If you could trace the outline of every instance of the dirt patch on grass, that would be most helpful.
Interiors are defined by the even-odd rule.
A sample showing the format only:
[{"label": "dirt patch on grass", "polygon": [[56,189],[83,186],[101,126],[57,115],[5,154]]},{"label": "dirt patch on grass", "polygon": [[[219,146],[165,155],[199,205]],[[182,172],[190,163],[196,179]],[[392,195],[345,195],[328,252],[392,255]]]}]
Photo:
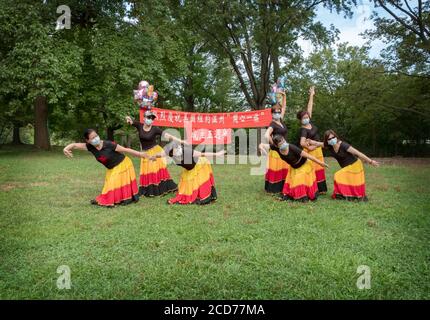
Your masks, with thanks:
[{"label": "dirt patch on grass", "polygon": [[9,191],[14,189],[18,187],[16,185],[11,183],[6,183],[8,184],[4,184],[0,185],[0,190],[3,191]]},{"label": "dirt patch on grass", "polygon": [[376,190],[383,191],[388,191],[390,186],[388,186],[390,185],[385,183],[383,184],[376,184],[372,187]]},{"label": "dirt patch on grass", "polygon": [[24,183],[15,182],[11,182],[9,183],[1,184],[0,186],[0,190],[3,191],[10,191],[10,190],[23,188],[30,187],[34,187],[47,186],[50,184],[46,182],[34,182],[26,184]]},{"label": "dirt patch on grass", "polygon": [[377,161],[382,165],[390,165],[409,166],[430,166],[430,158],[409,158],[397,157],[394,157],[390,158],[373,158]]},{"label": "dirt patch on grass", "polygon": [[244,218],[243,223],[246,224],[250,225],[254,224],[258,224],[259,222],[259,220],[257,219],[247,219],[249,218],[245,219]]}]

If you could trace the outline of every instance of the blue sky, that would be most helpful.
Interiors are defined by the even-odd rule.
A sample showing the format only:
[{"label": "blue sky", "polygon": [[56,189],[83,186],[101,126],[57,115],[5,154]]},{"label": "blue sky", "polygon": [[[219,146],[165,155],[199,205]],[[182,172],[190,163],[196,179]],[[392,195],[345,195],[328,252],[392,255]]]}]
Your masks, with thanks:
[{"label": "blue sky", "polygon": [[[367,29],[373,29],[374,25],[370,18],[371,14],[375,10],[374,5],[367,0],[358,1],[358,5],[354,9],[354,14],[352,18],[344,18],[342,14],[338,14],[322,7],[323,6],[318,7],[316,20],[320,21],[328,28],[332,23],[340,32],[338,42],[349,42],[351,45],[362,46],[367,40],[359,34],[363,32]],[[382,41],[378,40],[372,42],[371,45],[370,56],[375,58],[379,57],[380,52],[386,46]],[[299,43],[307,56],[312,50],[312,45],[307,40],[300,40]],[[379,9],[377,11],[379,16],[389,16],[383,10]]]}]

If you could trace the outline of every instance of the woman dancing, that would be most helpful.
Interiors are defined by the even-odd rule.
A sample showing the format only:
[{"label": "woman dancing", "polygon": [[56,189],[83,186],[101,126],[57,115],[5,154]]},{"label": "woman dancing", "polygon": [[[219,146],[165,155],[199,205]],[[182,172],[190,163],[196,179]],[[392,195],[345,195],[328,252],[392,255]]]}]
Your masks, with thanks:
[{"label": "woman dancing", "polygon": [[[224,150],[216,153],[208,152],[200,152],[195,150],[189,145],[174,143],[172,148],[168,154],[173,160],[175,164],[184,168],[181,174],[178,189],[176,196],[168,200],[168,204],[195,204],[204,205],[216,200],[217,196],[213,174],[210,162],[205,156],[221,156],[225,154]],[[165,152],[152,156],[158,158],[165,157]]]},{"label": "woman dancing", "polygon": [[313,156],[307,153],[298,147],[287,142],[283,136],[279,135],[275,135],[273,138],[274,145],[277,146],[280,158],[289,164],[289,169],[282,191],[282,200],[291,200],[304,202],[310,200],[316,200],[318,195],[318,191],[314,169],[310,161],[315,162],[324,167],[328,167],[328,165],[322,162]]},{"label": "woman dancing", "polygon": [[97,133],[94,129],[86,129],[84,133],[85,143],[72,143],[66,146],[63,151],[66,156],[72,158],[73,156],[72,149],[90,151],[100,163],[101,163],[108,169],[106,173],[104,186],[101,194],[91,201],[92,204],[108,207],[112,207],[119,204],[128,204],[132,202],[137,202],[139,198],[135,173],[133,164],[129,157],[126,156],[122,153],[127,153],[133,156],[142,158],[147,156],[146,154],[127,148],[121,146],[114,142],[107,140],[101,140]]},{"label": "woman dancing", "polygon": [[[278,193],[282,191],[285,179],[288,173],[288,164],[280,158],[277,148],[273,142],[272,137],[277,134],[282,135],[286,140],[288,132],[287,127],[282,119],[284,118],[286,109],[286,97],[285,92],[279,92],[283,95],[282,102],[282,106],[278,103],[271,108],[272,117],[272,121],[267,129],[265,133],[265,139],[269,142],[270,150],[268,154],[267,168],[265,176],[265,191],[269,193]],[[265,144],[260,144],[259,149],[264,153]]]},{"label": "woman dancing", "polygon": [[379,164],[377,161],[371,159],[364,154],[357,150],[347,143],[341,140],[333,130],[327,130],[324,135],[324,146],[328,148],[333,157],[337,160],[342,169],[336,172],[334,176],[334,190],[332,196],[333,199],[356,200],[367,201],[367,198],[365,188],[365,175],[362,161],[378,168]]},{"label": "woman dancing", "polygon": [[[177,185],[171,178],[170,174],[167,168],[167,164],[165,158],[157,158],[154,162],[142,157],[140,167],[140,184],[139,191],[140,195],[150,197],[163,195],[177,190]],[[148,110],[144,113],[144,124],[132,119],[128,115],[126,118],[127,123],[135,127],[138,132],[142,150],[150,157],[163,151],[163,148],[157,144],[157,137],[163,136],[169,140],[173,140],[183,144],[183,141],[167,133],[164,133],[163,130],[158,127],[152,125],[153,121],[156,117],[152,111]]]},{"label": "woman dancing", "polygon": [[[324,159],[322,149],[324,145],[320,140],[318,129],[311,121],[313,108],[313,100],[315,93],[315,89],[313,85],[309,91],[309,100],[308,102],[307,111],[301,111],[297,113],[297,117],[301,124],[300,135],[300,146],[303,147],[306,152],[311,155],[318,159],[319,161],[324,162]],[[317,182],[319,194],[325,194],[327,191],[327,187],[324,167],[314,162],[312,162],[315,171]]]}]

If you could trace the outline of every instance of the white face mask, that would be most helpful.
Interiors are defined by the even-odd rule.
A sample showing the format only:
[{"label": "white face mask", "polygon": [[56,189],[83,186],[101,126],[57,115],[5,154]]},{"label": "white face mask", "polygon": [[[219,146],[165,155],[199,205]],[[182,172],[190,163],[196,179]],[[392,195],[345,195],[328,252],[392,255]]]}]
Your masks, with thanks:
[{"label": "white face mask", "polygon": [[304,125],[308,125],[310,123],[310,119],[308,118],[304,118],[306,119],[302,119],[302,124]]},{"label": "white face mask", "polygon": [[278,120],[281,119],[281,113],[274,113],[273,112],[272,117],[274,120]]},{"label": "white face mask", "polygon": [[337,138],[335,137],[329,140],[328,141],[328,145],[333,146],[337,144]]},{"label": "white face mask", "polygon": [[94,146],[96,146],[100,145],[101,141],[99,136],[94,137],[91,141],[90,139],[90,144]]},{"label": "white face mask", "polygon": [[289,144],[286,142],[282,143],[281,146],[279,146],[279,149],[282,151],[287,150],[289,148]]},{"label": "white face mask", "polygon": [[151,125],[153,121],[152,119],[146,118],[145,117],[145,121],[144,119],[146,125]]}]

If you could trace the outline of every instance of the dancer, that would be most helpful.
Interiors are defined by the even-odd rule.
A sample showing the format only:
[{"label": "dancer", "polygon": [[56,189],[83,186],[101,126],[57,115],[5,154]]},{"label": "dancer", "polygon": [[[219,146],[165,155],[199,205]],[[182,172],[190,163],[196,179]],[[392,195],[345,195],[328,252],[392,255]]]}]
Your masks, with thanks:
[{"label": "dancer", "polygon": [[100,163],[101,163],[108,169],[106,173],[104,186],[101,194],[91,201],[92,204],[108,207],[112,207],[119,204],[128,204],[132,202],[137,202],[139,198],[135,173],[133,164],[129,157],[125,156],[123,152],[141,158],[148,157],[145,153],[136,151],[135,150],[123,147],[112,141],[106,140],[101,140],[97,133],[94,129],[86,129],[84,133],[85,143],[72,143],[66,146],[63,150],[64,154],[69,158],[73,157],[72,149],[90,151]]},{"label": "dancer", "polygon": [[[140,167],[140,184],[139,191],[140,195],[150,197],[163,195],[177,190],[177,184],[172,180],[167,168],[167,164],[165,158],[158,158],[154,162],[142,157]],[[162,147],[156,143],[157,137],[163,136],[169,140],[173,140],[183,144],[185,142],[167,133],[164,133],[163,130],[158,127],[152,125],[153,121],[156,117],[152,111],[148,110],[144,113],[144,124],[132,119],[128,115],[126,118],[127,123],[135,127],[138,132],[142,150],[150,157],[163,151]]]},{"label": "dancer", "polygon": [[334,199],[367,201],[367,198],[365,188],[365,175],[362,161],[378,168],[379,164],[377,161],[371,159],[364,154],[357,150],[347,143],[339,139],[338,135],[332,130],[327,130],[324,135],[324,145],[338,162],[342,169],[336,172],[334,176],[334,189],[332,197]]},{"label": "dancer", "polygon": [[281,159],[289,164],[289,168],[282,192],[282,200],[291,200],[304,202],[310,200],[316,200],[318,195],[318,191],[314,169],[311,163],[311,161],[315,162],[324,167],[328,167],[328,165],[322,162],[313,156],[307,153],[298,147],[287,142],[283,136],[279,135],[275,135],[273,138],[274,145],[277,146],[279,154]]},{"label": "dancer", "polygon": [[[297,117],[301,124],[300,135],[300,146],[304,148],[307,153],[313,156],[322,162],[324,162],[324,159],[322,149],[324,145],[320,140],[318,129],[311,121],[313,108],[313,101],[315,93],[315,88],[313,85],[309,90],[309,99],[307,109],[307,111],[301,111],[297,113]],[[312,163],[315,171],[317,182],[319,194],[325,194],[327,191],[327,187],[324,167],[323,167],[313,161]]]},{"label": "dancer", "polygon": [[[195,204],[204,205],[216,200],[217,196],[213,174],[210,162],[205,156],[221,156],[225,154],[224,150],[215,153],[209,152],[200,152],[195,150],[189,145],[179,144],[174,141],[173,147],[168,154],[173,160],[175,164],[184,168],[181,174],[178,189],[176,196],[168,200],[168,204]],[[152,156],[158,158],[165,157],[165,152]]]},{"label": "dancer", "polygon": [[[279,92],[282,96],[282,106],[278,103],[271,108],[272,117],[272,121],[267,129],[265,133],[265,139],[269,142],[270,150],[268,154],[267,168],[265,176],[265,191],[269,193],[278,193],[282,191],[285,179],[288,173],[288,164],[280,158],[279,154],[276,147],[273,143],[272,137],[278,134],[282,135],[287,140],[288,129],[282,119],[284,118],[286,109],[286,97],[285,92]],[[264,153],[265,144],[260,144],[259,149]]]}]

